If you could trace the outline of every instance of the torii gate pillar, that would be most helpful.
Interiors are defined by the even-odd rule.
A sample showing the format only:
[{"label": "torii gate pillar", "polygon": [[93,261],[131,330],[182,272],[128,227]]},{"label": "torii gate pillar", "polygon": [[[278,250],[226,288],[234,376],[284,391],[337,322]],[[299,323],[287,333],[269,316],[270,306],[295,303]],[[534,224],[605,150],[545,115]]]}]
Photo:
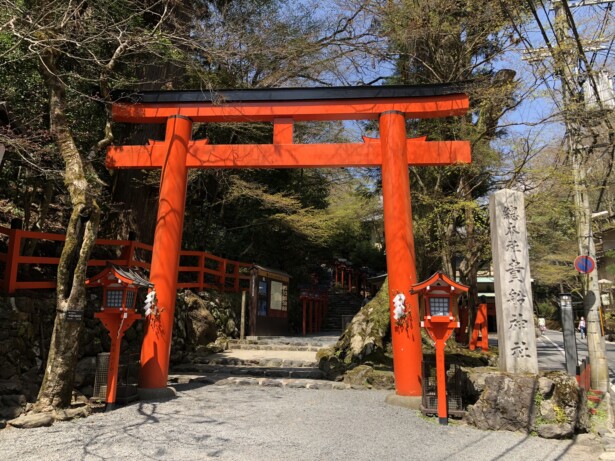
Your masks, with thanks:
[{"label": "torii gate pillar", "polygon": [[155,287],[159,316],[150,315],[146,318],[144,338],[141,353],[140,388],[166,388],[167,382],[177,286],[179,259],[181,249],[187,182],[187,168],[186,161],[192,129],[192,122],[189,118],[179,115],[168,118],[165,137],[168,147],[164,161],[161,176],[158,212],[153,245],[150,278]]},{"label": "torii gate pillar", "polygon": [[422,349],[417,295],[409,295],[411,286],[416,283],[415,251],[412,229],[412,218],[408,169],[405,118],[404,113],[397,111],[388,111],[380,115],[380,132],[382,155],[382,182],[384,219],[389,298],[392,301],[397,294],[402,293],[408,300],[409,315],[404,326],[397,326],[393,316],[393,304],[389,302],[390,310],[393,350],[394,356],[394,371],[397,394],[403,396],[421,396],[421,383]]}]

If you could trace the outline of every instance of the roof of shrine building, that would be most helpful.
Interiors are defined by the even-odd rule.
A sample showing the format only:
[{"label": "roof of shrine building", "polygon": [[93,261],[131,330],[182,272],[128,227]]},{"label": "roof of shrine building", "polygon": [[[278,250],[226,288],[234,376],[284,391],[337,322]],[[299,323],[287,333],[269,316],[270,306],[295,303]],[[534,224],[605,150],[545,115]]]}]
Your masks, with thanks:
[{"label": "roof of shrine building", "polygon": [[124,269],[118,266],[109,263],[104,270],[87,280],[85,284],[89,287],[94,287],[104,285],[103,281],[106,277],[108,279],[115,278],[119,283],[131,284],[138,287],[146,287],[150,288],[154,286],[148,279],[132,269]]},{"label": "roof of shrine building", "polygon": [[432,97],[463,93],[467,90],[471,81],[418,85],[355,86],[334,87],[280,88],[199,90],[164,91],[140,91],[118,90],[113,93],[114,98],[119,102],[148,104],[163,103],[213,103],[236,102],[277,101],[303,101],[389,98]]}]

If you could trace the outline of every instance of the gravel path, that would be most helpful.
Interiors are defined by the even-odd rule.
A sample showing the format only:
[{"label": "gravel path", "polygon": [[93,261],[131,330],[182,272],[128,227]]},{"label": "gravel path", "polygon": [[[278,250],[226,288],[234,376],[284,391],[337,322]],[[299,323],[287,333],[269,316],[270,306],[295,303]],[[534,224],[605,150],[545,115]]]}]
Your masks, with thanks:
[{"label": "gravel path", "polygon": [[8,429],[0,431],[0,460],[38,461],[73,460],[195,460],[210,459],[251,461],[264,460],[366,460],[417,460],[428,461],[456,459],[505,460],[592,460],[598,457],[593,440],[588,447],[569,441],[551,441],[509,432],[484,432],[460,425],[439,426],[433,418],[422,418],[417,412],[384,404],[386,392],[349,390],[319,390],[268,388],[248,386],[196,386],[178,385],[178,399],[156,403],[138,403],[106,413],[97,414],[85,419],[55,424],[51,427],[28,430]]}]

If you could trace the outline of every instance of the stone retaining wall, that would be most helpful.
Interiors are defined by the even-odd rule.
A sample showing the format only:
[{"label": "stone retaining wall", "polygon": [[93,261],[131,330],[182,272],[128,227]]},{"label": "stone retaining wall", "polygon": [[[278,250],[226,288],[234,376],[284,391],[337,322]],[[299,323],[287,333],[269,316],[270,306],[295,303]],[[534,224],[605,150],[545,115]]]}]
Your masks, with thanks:
[{"label": "stone retaining wall", "polygon": [[[14,297],[0,297],[0,427],[4,426],[2,421],[14,418],[23,412],[28,402],[35,402],[42,378],[52,331],[56,305],[54,292],[37,292],[18,294]],[[240,296],[205,292],[197,294],[186,291],[178,294],[171,354],[172,362],[178,362],[195,349],[216,340],[218,336],[233,338],[238,336]],[[91,296],[84,316],[85,328],[82,335],[79,360],[75,373],[75,388],[89,398],[92,394],[97,353],[109,351],[110,345],[109,335],[99,320],[94,318],[94,313],[100,307],[100,294],[93,290],[87,294]],[[136,322],[126,333],[122,342],[122,353],[139,354],[143,333],[143,322]]]}]

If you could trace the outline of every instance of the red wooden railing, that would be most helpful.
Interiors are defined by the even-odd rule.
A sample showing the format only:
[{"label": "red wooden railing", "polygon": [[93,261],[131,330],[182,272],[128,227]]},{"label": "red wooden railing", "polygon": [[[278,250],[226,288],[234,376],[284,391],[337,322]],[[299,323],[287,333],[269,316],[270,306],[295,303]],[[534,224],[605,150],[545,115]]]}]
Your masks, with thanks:
[{"label": "red wooden railing", "polygon": [[312,333],[318,333],[321,329],[328,310],[328,292],[325,290],[320,290],[316,288],[311,289],[302,289],[300,293],[300,301],[302,304],[302,333],[304,337],[307,332]]},{"label": "red wooden railing", "polygon": [[578,373],[576,377],[577,382],[580,388],[582,388],[589,392],[590,388],[590,383],[591,369],[590,365],[589,358],[583,358],[578,369]]},{"label": "red wooden railing", "polygon": [[[188,288],[201,290],[212,289],[229,292],[237,292],[248,287],[250,278],[249,269],[252,265],[247,263],[225,259],[206,252],[198,251],[181,251],[180,256],[178,288]],[[0,226],[0,241],[6,240],[7,252],[0,251],[0,267],[5,267],[0,272],[0,291],[11,295],[18,290],[51,289],[56,288],[56,279],[50,275],[44,280],[19,280],[20,266],[58,266],[60,257],[27,256],[22,255],[24,242],[30,239],[45,241],[64,242],[66,236],[59,234],[25,231],[16,229],[10,229]],[[97,239],[94,253],[101,247],[113,247],[120,257],[113,259],[90,259],[87,267],[104,267],[109,263],[121,266],[150,270],[152,246],[137,241],[121,240]]]}]

